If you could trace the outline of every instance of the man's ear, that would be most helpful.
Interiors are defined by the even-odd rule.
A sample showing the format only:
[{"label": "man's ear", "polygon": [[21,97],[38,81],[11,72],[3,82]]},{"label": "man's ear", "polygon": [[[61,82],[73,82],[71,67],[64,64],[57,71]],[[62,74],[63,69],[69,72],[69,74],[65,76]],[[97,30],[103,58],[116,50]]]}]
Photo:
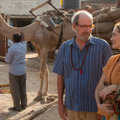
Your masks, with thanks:
[{"label": "man's ear", "polygon": [[76,31],[76,24],[74,22],[72,25],[73,30]]}]

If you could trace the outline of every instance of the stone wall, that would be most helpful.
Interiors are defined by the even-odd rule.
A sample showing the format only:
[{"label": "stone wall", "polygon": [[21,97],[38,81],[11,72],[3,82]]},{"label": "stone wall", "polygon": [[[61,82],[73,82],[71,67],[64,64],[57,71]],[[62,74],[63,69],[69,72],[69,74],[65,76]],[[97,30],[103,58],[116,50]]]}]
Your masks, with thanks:
[{"label": "stone wall", "polygon": [[[5,13],[7,15],[32,15],[29,13],[29,9],[30,10],[33,8],[37,7],[37,6],[42,4],[43,3],[47,1],[48,0],[0,0],[0,13]],[[42,14],[43,12],[48,10],[53,9],[50,5],[46,4],[48,5],[46,5],[35,11],[35,14],[38,15]],[[52,0],[52,3],[55,7],[60,8],[60,0]]]}]

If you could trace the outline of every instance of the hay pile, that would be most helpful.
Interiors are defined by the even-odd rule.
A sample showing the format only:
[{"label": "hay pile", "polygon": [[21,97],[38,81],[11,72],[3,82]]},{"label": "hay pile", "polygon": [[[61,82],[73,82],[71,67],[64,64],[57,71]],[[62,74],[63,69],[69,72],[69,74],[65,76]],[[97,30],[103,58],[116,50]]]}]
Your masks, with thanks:
[{"label": "hay pile", "polygon": [[106,40],[110,45],[110,39],[112,35],[112,31],[114,26],[117,22],[120,22],[120,8],[112,8],[108,7],[94,12],[92,14],[94,18],[95,29],[93,31],[93,35],[97,37],[99,37]]}]

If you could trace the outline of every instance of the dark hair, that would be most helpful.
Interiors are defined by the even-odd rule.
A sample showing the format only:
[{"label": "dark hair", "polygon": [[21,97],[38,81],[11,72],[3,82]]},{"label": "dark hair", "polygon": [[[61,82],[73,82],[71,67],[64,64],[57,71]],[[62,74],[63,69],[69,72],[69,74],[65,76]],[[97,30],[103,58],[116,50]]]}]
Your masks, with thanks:
[{"label": "dark hair", "polygon": [[120,34],[120,22],[119,22],[115,24],[115,28],[116,26]]},{"label": "dark hair", "polygon": [[21,33],[18,32],[18,33],[13,34],[13,41],[16,43],[21,41]]}]

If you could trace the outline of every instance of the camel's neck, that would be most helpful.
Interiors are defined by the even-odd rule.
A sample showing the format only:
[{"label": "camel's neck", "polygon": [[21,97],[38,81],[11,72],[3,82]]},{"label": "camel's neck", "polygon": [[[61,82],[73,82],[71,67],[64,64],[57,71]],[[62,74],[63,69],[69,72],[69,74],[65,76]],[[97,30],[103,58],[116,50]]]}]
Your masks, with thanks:
[{"label": "camel's neck", "polygon": [[24,40],[27,41],[31,41],[34,35],[34,31],[35,32],[37,28],[39,23],[38,22],[34,22],[31,24],[25,27],[13,27],[9,25],[3,20],[4,21],[0,21],[0,34],[1,34],[7,38],[12,39],[13,39],[13,34],[16,32],[22,32],[24,35]]},{"label": "camel's neck", "polygon": [[[75,34],[75,33],[72,28],[72,24],[68,21],[65,21],[63,24],[63,37],[62,35],[63,40],[67,40],[72,38]],[[61,27],[57,27],[53,30],[58,34],[57,37],[58,39],[61,32]]]},{"label": "camel's neck", "polygon": [[[66,40],[68,40],[72,38],[75,34],[75,33],[72,29],[72,24],[70,22],[66,21],[63,23],[63,31],[62,42]],[[57,45],[60,35],[61,31],[61,27],[57,27],[53,30],[56,32],[51,32],[51,37],[49,38],[51,38],[49,43],[50,47],[50,49],[51,51],[55,49]]]},{"label": "camel's neck", "polygon": [[72,24],[68,21],[67,20],[64,24],[63,34],[63,38],[66,40],[71,39],[75,34],[75,33],[72,28]]}]

